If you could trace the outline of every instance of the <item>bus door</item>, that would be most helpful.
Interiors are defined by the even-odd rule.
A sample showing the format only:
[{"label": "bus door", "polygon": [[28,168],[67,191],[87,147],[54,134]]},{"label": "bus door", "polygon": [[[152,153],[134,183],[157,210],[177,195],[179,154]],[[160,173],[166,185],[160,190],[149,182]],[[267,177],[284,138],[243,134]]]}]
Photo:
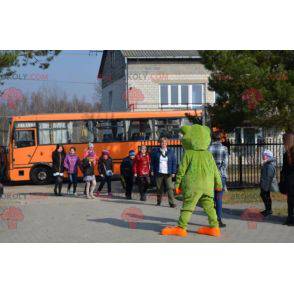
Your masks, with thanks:
[{"label": "bus door", "polygon": [[13,144],[13,155],[12,159],[13,163],[13,166],[24,165],[25,165],[30,163],[36,149],[36,129],[34,128],[23,128],[19,129],[15,129],[14,131]]}]

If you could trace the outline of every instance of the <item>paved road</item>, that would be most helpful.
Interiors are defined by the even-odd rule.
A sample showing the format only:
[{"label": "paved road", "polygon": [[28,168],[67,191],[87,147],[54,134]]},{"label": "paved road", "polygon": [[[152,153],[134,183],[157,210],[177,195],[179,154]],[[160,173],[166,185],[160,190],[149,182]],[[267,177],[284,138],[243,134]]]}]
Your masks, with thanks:
[{"label": "paved road", "polygon": [[[207,219],[200,207],[193,215],[189,227],[189,234],[187,238],[169,237],[163,237],[159,233],[162,228],[167,225],[175,225],[180,211],[180,202],[176,209],[169,208],[166,200],[162,207],[154,207],[155,197],[151,195],[146,203],[135,200],[125,200],[119,187],[119,183],[115,182],[115,195],[111,198],[102,197],[93,201],[81,197],[83,185],[79,184],[79,197],[57,197],[50,194],[52,187],[48,186],[35,186],[27,185],[5,187],[5,199],[0,200],[0,212],[2,216],[0,222],[0,242],[294,242],[294,228],[281,225],[284,219],[273,216],[266,220],[254,221],[249,221],[244,218],[244,211],[249,208],[254,209],[249,205],[224,206],[224,219],[228,227],[222,230],[222,237],[218,238],[194,234],[198,227],[207,224]],[[259,203],[258,208],[262,207]]]}]

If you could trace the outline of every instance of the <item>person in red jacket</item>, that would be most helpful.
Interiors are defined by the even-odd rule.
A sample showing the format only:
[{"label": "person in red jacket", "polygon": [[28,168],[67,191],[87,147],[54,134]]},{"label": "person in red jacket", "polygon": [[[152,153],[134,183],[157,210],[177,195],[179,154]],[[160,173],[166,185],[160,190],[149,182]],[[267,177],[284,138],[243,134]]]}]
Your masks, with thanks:
[{"label": "person in red jacket", "polygon": [[141,146],[141,150],[136,156],[134,160],[133,167],[133,173],[135,178],[136,176],[139,189],[140,196],[140,200],[142,201],[146,201],[146,192],[148,188],[150,181],[150,177],[149,179],[150,173],[150,164],[151,160],[150,156],[147,152],[147,147],[145,146]]}]

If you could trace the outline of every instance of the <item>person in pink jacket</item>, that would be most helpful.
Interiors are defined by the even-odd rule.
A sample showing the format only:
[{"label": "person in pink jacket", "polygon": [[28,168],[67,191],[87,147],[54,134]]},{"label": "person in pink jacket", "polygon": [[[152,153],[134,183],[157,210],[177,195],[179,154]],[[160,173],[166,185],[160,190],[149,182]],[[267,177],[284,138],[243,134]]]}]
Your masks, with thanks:
[{"label": "person in pink jacket", "polygon": [[76,151],[75,147],[71,147],[68,154],[66,156],[64,162],[64,166],[67,171],[69,179],[68,185],[68,189],[67,192],[69,196],[71,193],[71,187],[73,184],[73,195],[77,195],[76,191],[77,185],[77,180],[78,168],[80,164],[80,160],[76,153]]}]

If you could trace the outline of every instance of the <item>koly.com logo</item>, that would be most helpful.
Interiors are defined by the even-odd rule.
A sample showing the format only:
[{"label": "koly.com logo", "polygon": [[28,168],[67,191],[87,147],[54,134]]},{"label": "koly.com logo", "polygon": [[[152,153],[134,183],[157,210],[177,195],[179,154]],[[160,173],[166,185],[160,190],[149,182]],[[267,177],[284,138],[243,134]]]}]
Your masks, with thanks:
[{"label": "koly.com logo", "polygon": [[24,96],[21,90],[13,87],[9,88],[8,88],[2,93],[0,93],[0,104],[4,104],[10,109],[16,109],[16,105],[22,101],[24,97]]}]

